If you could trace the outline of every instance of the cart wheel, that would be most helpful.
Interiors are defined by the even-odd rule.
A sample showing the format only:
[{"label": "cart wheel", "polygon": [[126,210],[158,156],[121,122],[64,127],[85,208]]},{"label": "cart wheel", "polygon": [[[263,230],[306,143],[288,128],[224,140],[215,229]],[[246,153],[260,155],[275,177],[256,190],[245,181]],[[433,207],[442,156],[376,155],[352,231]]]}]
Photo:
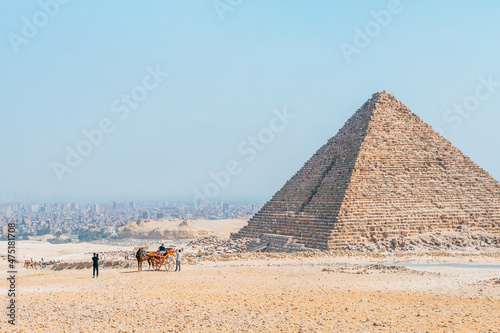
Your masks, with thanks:
[{"label": "cart wheel", "polygon": [[175,259],[171,256],[169,256],[165,261],[165,269],[168,271],[172,271],[175,267]]}]

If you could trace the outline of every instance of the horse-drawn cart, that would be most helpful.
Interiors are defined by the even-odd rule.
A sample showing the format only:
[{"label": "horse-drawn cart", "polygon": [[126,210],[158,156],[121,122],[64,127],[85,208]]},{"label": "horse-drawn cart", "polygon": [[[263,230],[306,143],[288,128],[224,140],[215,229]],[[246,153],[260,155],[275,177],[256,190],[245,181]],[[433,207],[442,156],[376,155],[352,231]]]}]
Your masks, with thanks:
[{"label": "horse-drawn cart", "polygon": [[175,248],[166,248],[166,251],[154,251],[156,252],[149,251],[145,251],[146,260],[151,263],[155,270],[159,271],[163,265],[166,271],[172,271],[175,267],[176,263],[175,254]]}]

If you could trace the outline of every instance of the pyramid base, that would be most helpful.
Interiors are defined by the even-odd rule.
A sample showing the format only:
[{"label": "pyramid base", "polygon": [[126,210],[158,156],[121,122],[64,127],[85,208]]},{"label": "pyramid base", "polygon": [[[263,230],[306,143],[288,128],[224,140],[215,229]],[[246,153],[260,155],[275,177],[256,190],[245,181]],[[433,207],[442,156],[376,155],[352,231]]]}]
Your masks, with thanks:
[{"label": "pyramid base", "polygon": [[[309,248],[297,242],[297,240],[292,236],[273,234],[263,234],[257,238],[247,246],[247,252],[296,252],[313,251],[317,251],[317,249]],[[234,238],[239,238],[237,237],[231,237]]]}]

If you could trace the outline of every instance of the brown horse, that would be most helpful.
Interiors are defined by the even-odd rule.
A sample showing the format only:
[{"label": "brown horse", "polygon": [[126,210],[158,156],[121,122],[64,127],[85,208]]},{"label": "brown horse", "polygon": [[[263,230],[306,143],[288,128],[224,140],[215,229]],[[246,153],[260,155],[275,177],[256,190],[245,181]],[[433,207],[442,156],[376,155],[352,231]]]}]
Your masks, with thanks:
[{"label": "brown horse", "polygon": [[138,264],[138,271],[142,271],[142,262],[144,261],[148,261],[149,268],[148,269],[150,270],[152,265],[154,268],[154,265],[153,258],[147,255],[146,251],[142,248],[138,248],[140,249],[136,252],[136,257]]},{"label": "brown horse", "polygon": [[142,271],[142,261],[146,260],[145,259],[145,252],[143,248],[139,248],[137,252],[136,253],[136,257],[138,265],[138,271]]}]

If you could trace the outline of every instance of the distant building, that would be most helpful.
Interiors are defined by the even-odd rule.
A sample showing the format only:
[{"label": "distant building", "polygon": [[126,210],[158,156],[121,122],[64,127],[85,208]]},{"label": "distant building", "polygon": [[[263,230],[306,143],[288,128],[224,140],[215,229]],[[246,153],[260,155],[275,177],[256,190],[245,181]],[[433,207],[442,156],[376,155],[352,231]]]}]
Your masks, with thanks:
[{"label": "distant building", "polygon": [[30,212],[32,213],[36,213],[38,212],[40,207],[39,206],[38,204],[33,204],[31,205],[30,206]]},{"label": "distant building", "polygon": [[257,213],[263,206],[262,204],[252,204],[252,211],[253,213]]},{"label": "distant building", "polygon": [[113,204],[113,210],[117,211],[121,211],[125,209],[125,204],[123,203],[119,203],[121,202],[114,201]]},{"label": "distant building", "polygon": [[93,204],[91,208],[91,211],[95,213],[100,213],[100,208],[99,204]]},{"label": "distant building", "polygon": [[40,211],[44,213],[48,213],[52,211],[52,210],[51,206],[47,203],[46,203],[42,206],[44,207],[40,207]]},{"label": "distant building", "polygon": [[71,210],[76,211],[79,209],[79,204],[77,203],[71,203]]},{"label": "distant building", "polygon": [[136,209],[136,203],[137,202],[133,201],[129,203],[129,208],[134,209]]},{"label": "distant building", "polygon": [[142,216],[143,219],[150,219],[150,215],[149,211],[143,211]]}]

